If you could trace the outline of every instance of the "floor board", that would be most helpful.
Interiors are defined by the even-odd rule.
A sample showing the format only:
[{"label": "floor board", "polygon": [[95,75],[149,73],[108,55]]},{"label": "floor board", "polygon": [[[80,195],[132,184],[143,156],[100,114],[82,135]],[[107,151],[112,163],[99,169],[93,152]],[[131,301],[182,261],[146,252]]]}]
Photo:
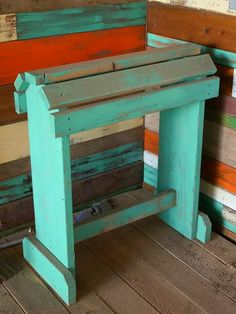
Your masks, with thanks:
[{"label": "floor board", "polygon": [[236,254],[235,245],[229,242],[217,234],[213,233],[212,241],[205,245],[197,241],[189,241],[170,228],[155,217],[150,217],[132,225],[126,226],[91,239],[76,245],[76,261],[78,276],[78,295],[79,301],[70,308],[60,301],[24,261],[22,255],[22,249],[20,245],[0,251],[0,313],[69,313],[96,313],[100,314],[115,313],[125,313],[145,314],[164,313],[189,314],[193,313],[236,314]]}]

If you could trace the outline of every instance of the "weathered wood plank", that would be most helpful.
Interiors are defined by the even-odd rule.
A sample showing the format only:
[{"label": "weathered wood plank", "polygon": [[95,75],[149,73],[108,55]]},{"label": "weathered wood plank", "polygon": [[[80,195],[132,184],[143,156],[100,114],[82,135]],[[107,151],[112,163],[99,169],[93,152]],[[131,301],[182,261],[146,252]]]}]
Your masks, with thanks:
[{"label": "weathered wood plank", "polygon": [[[107,195],[116,195],[130,188],[138,187],[142,184],[143,178],[143,162],[138,163],[115,169],[93,177],[77,182],[73,183],[73,205],[78,209],[82,209],[91,205]],[[32,222],[34,218],[33,209],[33,201],[32,196],[23,198],[0,206],[0,230],[4,231]]]},{"label": "weathered wood plank", "polygon": [[136,227],[160,246],[166,251],[173,255],[183,263],[192,269],[218,289],[236,302],[236,270],[229,267],[220,261],[212,255],[203,249],[193,241],[191,242],[170,228],[156,217],[151,217],[135,223],[135,227]]},{"label": "weathered wood plank", "polygon": [[9,293],[5,287],[1,284],[0,285],[0,291],[1,309],[1,313],[16,314],[22,314],[24,313],[20,306],[18,305],[14,299]]},{"label": "weathered wood plank", "polygon": [[[26,121],[20,122],[9,125],[4,126],[0,126],[0,145],[1,149],[0,160],[0,164],[3,164],[12,161],[27,157],[29,156],[28,131],[28,126]],[[143,119],[139,119],[141,118],[127,121],[122,121],[118,123],[102,127],[72,135],[70,139],[72,144],[80,143],[105,136],[111,134],[118,133],[125,130],[130,130],[139,126],[143,125]],[[16,143],[21,143],[21,145],[17,145]]]},{"label": "weathered wood plank", "polygon": [[[51,123],[52,131],[55,137],[59,137],[105,125],[125,120],[141,117],[148,113],[165,109],[165,110],[174,108],[214,97],[218,95],[219,80],[215,77],[212,77],[201,80],[181,84],[177,84],[171,87],[162,88],[157,90],[134,94],[130,96],[122,97],[112,100],[105,101],[97,104],[94,106],[82,106],[78,109],[67,110],[57,113],[51,115]],[[89,114],[90,119],[85,120]]]},{"label": "weathered wood plank", "polygon": [[207,155],[233,167],[236,168],[236,130],[232,129],[226,127],[213,122],[207,121],[206,119],[205,124],[204,133],[203,150]]},{"label": "weathered wood plank", "polygon": [[[50,37],[31,39],[24,41],[15,41],[0,43],[0,86],[14,82],[18,73],[28,71],[70,63],[94,59],[125,53],[144,50],[145,48],[145,26],[132,26],[130,27],[73,34]],[[26,54],[29,58],[24,58]]]},{"label": "weathered wood plank", "polygon": [[233,68],[220,65],[217,65],[217,75],[219,75],[221,79],[221,83],[220,87],[222,94],[235,97],[236,95],[235,79],[236,75],[236,70]]},{"label": "weathered wood plank", "polygon": [[211,108],[213,106],[215,110],[221,111],[233,116],[236,116],[236,99],[233,97],[225,95],[220,95],[219,97],[214,99],[210,100],[207,101],[207,108]]},{"label": "weathered wood plank", "polygon": [[[125,280],[129,282],[131,286],[136,287],[142,283],[141,287],[137,291],[142,294],[145,289],[145,296],[153,305],[155,304],[161,312],[169,312],[179,313],[194,312],[221,313],[222,311],[228,313],[233,313],[236,308],[236,304],[223,293],[213,286],[192,270],[147,237],[142,233],[131,226],[127,226],[123,228],[86,241],[89,248],[96,254]],[[166,285],[162,284],[158,289],[153,287],[156,278],[164,278]],[[176,293],[175,297],[169,297],[163,300],[160,296],[165,293],[169,294]],[[168,291],[167,284],[171,286],[171,291]],[[188,305],[192,309],[188,310],[184,307]],[[184,302],[184,298],[188,298],[187,304]],[[181,290],[182,299],[178,294]],[[192,306],[189,304],[189,300],[192,302]]]},{"label": "weathered wood plank", "polygon": [[206,110],[205,115],[206,119],[210,121],[215,122],[229,128],[236,129],[236,116],[234,116],[221,112],[217,110],[214,110],[214,108],[211,108],[207,107]]},{"label": "weathered wood plank", "polygon": [[82,6],[75,8],[56,10],[42,11],[44,12],[18,13],[16,15],[16,23],[17,39],[20,40],[36,38],[74,33],[89,32],[93,31],[134,26],[145,25],[146,19],[146,1],[134,2],[123,4],[109,4],[103,5],[103,4],[92,6]]},{"label": "weathered wood plank", "polygon": [[97,257],[97,254],[92,253],[90,249],[82,243],[76,244],[76,255],[77,267],[79,275],[86,283],[90,288],[95,291],[98,296],[103,300],[112,308],[115,313],[125,313],[128,311],[131,313],[146,313],[155,314],[160,313],[150,303],[139,295],[128,282],[124,280],[114,271],[107,264],[102,262],[100,258]]},{"label": "weathered wood plank", "polygon": [[71,8],[75,8],[81,6],[92,6],[100,4],[123,4],[135,2],[146,2],[143,0],[68,0],[61,0],[50,2],[41,1],[33,0],[21,0],[20,2],[17,0],[12,0],[9,2],[4,0],[0,0],[0,14],[16,13],[23,12],[34,12],[60,9]]},{"label": "weathered wood plank", "polygon": [[0,15],[0,42],[15,40],[17,39],[16,26],[16,18],[15,14],[7,14],[3,15]]},{"label": "weathered wood plank", "polygon": [[[107,211],[97,216],[80,223],[76,224],[74,227],[74,233],[75,241],[82,241],[108,231],[115,229],[124,225],[138,220],[149,216],[155,214],[159,213],[175,206],[176,204],[176,192],[173,190],[167,190],[167,191],[153,195],[149,191],[145,191],[145,196],[140,200],[135,199],[137,198],[132,197],[132,191],[131,194],[124,193],[107,200],[107,202],[110,206],[110,211]],[[141,191],[137,191],[137,193],[144,193],[142,188]]]},{"label": "weathered wood plank", "polygon": [[[49,109],[64,107],[77,104],[78,105],[89,102],[103,100],[109,97],[109,98],[119,96],[123,94],[141,91],[145,89],[160,85],[162,86],[193,79],[200,76],[202,77],[216,73],[216,69],[212,61],[208,55],[201,55],[150,65],[142,66],[142,67],[104,74],[100,76],[91,77],[50,85],[43,87],[47,102],[45,104]],[[156,74],[158,71],[158,77]],[[170,77],[170,71],[172,74]]]},{"label": "weathered wood plank", "polygon": [[192,9],[180,6],[168,5],[153,1],[149,3],[148,16],[148,32],[155,33],[161,35],[184,40],[220,49],[236,52],[236,48],[235,41],[236,33],[235,20],[234,16],[227,15],[208,12],[208,11]]}]

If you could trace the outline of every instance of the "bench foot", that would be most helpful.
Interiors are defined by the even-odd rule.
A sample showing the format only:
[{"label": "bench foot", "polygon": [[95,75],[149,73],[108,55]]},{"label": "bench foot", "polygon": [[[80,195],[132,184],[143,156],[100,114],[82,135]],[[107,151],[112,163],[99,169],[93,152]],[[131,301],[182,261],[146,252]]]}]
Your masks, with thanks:
[{"label": "bench foot", "polygon": [[31,235],[23,240],[23,251],[24,257],[27,261],[42,278],[58,295],[67,305],[72,304],[76,302],[76,281],[75,277],[74,270],[71,271],[64,266],[57,258],[38,241],[34,235]]},{"label": "bench foot", "polygon": [[211,222],[209,218],[206,214],[200,212],[198,215],[197,228],[196,239],[203,243],[207,243],[210,239],[211,238],[212,226]]}]

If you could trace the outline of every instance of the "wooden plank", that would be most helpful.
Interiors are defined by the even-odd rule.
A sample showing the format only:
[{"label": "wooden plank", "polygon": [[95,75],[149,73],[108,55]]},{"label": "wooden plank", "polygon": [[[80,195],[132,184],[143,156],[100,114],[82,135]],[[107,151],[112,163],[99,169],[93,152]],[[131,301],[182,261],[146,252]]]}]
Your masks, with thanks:
[{"label": "wooden plank", "polygon": [[215,123],[205,120],[204,136],[203,147],[204,153],[213,158],[232,167],[236,168],[236,134],[235,130],[231,129]]},{"label": "wooden plank", "polygon": [[155,217],[151,217],[136,223],[135,226],[137,228],[159,245],[166,251],[173,255],[183,263],[189,267],[219,290],[225,294],[236,302],[236,270],[229,267],[204,249],[193,241],[190,242],[165,224]]},{"label": "wooden plank", "polygon": [[236,116],[236,99],[233,97],[221,94],[218,98],[212,99],[207,101],[207,108],[212,108],[210,107],[214,106],[214,109],[219,111],[224,112],[230,115],[235,116]]},{"label": "wooden plank", "polygon": [[[216,63],[225,66],[233,68],[236,68],[236,53],[234,52],[213,48],[208,46],[200,45],[199,45],[195,44],[201,49],[201,53],[209,53],[214,61]],[[150,33],[148,33],[148,44],[149,46],[158,48],[165,47],[175,47],[175,45],[182,45],[190,42],[185,41],[168,37],[162,36],[156,34]]]},{"label": "wooden plank", "polygon": [[[142,161],[137,163],[133,164],[106,172],[102,174],[77,182],[73,183],[73,205],[78,209],[83,209],[98,201],[106,196],[119,194],[130,188],[138,187],[142,184],[143,178],[143,165]],[[33,208],[33,202],[32,195],[0,206],[1,219],[0,220],[0,228],[1,232],[23,225],[27,223],[31,223],[34,219]]]},{"label": "wooden plank", "polygon": [[14,299],[9,293],[3,285],[1,283],[0,287],[0,291],[1,307],[1,311],[2,313],[17,314],[22,314],[24,313],[20,306],[18,305]]},{"label": "wooden plank", "polygon": [[39,70],[25,73],[24,79],[20,73],[15,82],[15,86],[17,91],[25,90],[28,87],[26,82],[37,85],[49,84],[79,78],[90,76],[96,74],[101,74],[134,67],[146,65],[183,57],[200,54],[200,50],[194,45],[189,44],[187,45],[180,45],[173,48],[165,48],[157,50],[152,48],[148,48],[144,51],[121,55],[103,58],[96,60],[80,62],[52,68],[41,69]]},{"label": "wooden plank", "polygon": [[220,65],[217,65],[217,75],[219,75],[221,79],[221,83],[220,88],[222,93],[226,95],[235,97],[236,96],[234,83],[236,75],[235,74],[235,69],[233,68]]},{"label": "wooden plank", "polygon": [[16,25],[16,15],[14,14],[3,14],[5,15],[0,15],[0,42],[4,42],[13,40],[17,40]]},{"label": "wooden plank", "polygon": [[24,120],[26,120],[26,115],[19,115],[15,112],[14,95],[13,96],[14,90],[14,85],[10,84],[12,85],[6,85],[0,86],[0,126],[17,122]]},{"label": "wooden plank", "polygon": [[146,2],[142,0],[98,0],[100,1],[94,0],[59,0],[56,2],[50,2],[48,3],[40,2],[33,0],[23,0],[20,2],[16,0],[13,0],[9,3],[4,0],[0,0],[0,13],[2,14],[24,12],[45,11],[50,10],[70,8],[75,8],[81,6],[93,6],[99,3],[100,4],[123,4],[135,2]]},{"label": "wooden plank", "polygon": [[[219,81],[217,77],[214,77],[181,84],[176,84],[171,87],[162,88],[157,90],[134,94],[130,96],[123,97],[98,103],[94,106],[81,106],[81,108],[77,109],[66,110],[58,113],[52,113],[51,118],[51,123],[52,131],[55,137],[59,137],[72,134],[104,125],[108,125],[114,123],[124,120],[127,120],[144,116],[145,114],[165,109],[171,109],[190,104],[191,102],[195,102],[211,98],[218,95],[218,91]],[[89,115],[90,119],[85,119]]]},{"label": "wooden plank", "polygon": [[210,107],[206,108],[205,116],[207,120],[214,122],[215,122],[229,128],[236,129],[236,116],[228,115],[230,114],[223,113],[217,110],[214,110],[214,108],[208,108]]},{"label": "wooden plank", "polygon": [[139,295],[134,288],[128,284],[130,283],[122,279],[118,274],[110,268],[109,264],[103,263],[99,257],[95,254],[86,246],[82,243],[76,244],[76,258],[78,271],[80,276],[86,283],[90,288],[94,290],[99,297],[106,302],[111,309],[116,313],[125,313],[128,311],[131,313],[146,313],[155,314],[159,313],[146,299]]},{"label": "wooden plank", "polygon": [[[145,26],[132,26],[123,28],[97,31],[93,32],[88,32],[50,37],[31,39],[24,41],[16,41],[0,43],[0,57],[1,61],[0,74],[0,86],[14,82],[17,75],[20,72],[35,70],[41,68],[56,66],[69,63],[88,60],[125,53],[144,50],[145,48]],[[24,58],[26,54],[29,58]]]},{"label": "wooden plank", "polygon": [[206,156],[204,156],[202,160],[202,166],[201,177],[212,184],[220,187],[227,190],[232,193],[236,194],[236,169],[228,165],[222,163],[210,157]]},{"label": "wooden plank", "polygon": [[[107,200],[107,202],[110,206],[110,211],[105,212],[97,216],[87,220],[74,226],[74,231],[75,241],[82,241],[89,238],[111,230],[115,229],[124,225],[166,210],[175,206],[176,202],[176,194],[174,190],[167,190],[164,192],[153,195],[148,191],[145,191],[145,197],[141,201],[136,199],[132,198],[126,193],[119,195]],[[141,192],[139,191],[136,193],[140,193],[144,191],[141,188]]]},{"label": "wooden plank", "polygon": [[[86,241],[86,243],[93,252],[97,255],[124,279],[129,282],[131,286],[137,287],[139,284],[138,290],[141,294],[145,289],[145,297],[162,312],[182,313],[193,312],[221,313],[222,311],[226,313],[234,313],[236,308],[236,303],[229,298],[223,293],[209,283],[204,279],[158,245],[141,232],[131,226],[127,226],[123,228]],[[157,289],[156,282],[161,277],[166,284],[161,284]],[[188,298],[188,305],[191,309],[187,311],[184,305],[185,298]],[[161,295],[165,294],[169,296],[163,300]],[[167,284],[172,286],[169,292],[166,286]],[[182,298],[178,295],[181,290]],[[174,298],[173,293],[177,294]]]},{"label": "wooden plank", "polygon": [[[215,66],[208,55],[201,55],[150,65],[142,66],[142,67],[104,74],[103,75],[79,79],[51,85],[47,85],[42,88],[45,94],[47,102],[45,105],[51,109],[71,106],[69,104],[78,105],[94,101],[105,100],[103,99],[119,96],[123,94],[132,93],[136,92],[159,85],[162,86],[193,79],[198,77],[202,77],[213,74],[216,72]],[[157,71],[160,75],[156,75]],[[172,75],[169,74],[171,70]]]},{"label": "wooden plank", "polygon": [[[153,1],[149,3],[148,18],[148,32],[155,33],[164,36],[180,39],[220,49],[236,52],[236,45],[233,44],[236,34],[235,20],[234,16],[220,14],[178,6],[168,5]],[[181,18],[185,15],[185,19]]]},{"label": "wooden plank", "polygon": [[[12,161],[27,157],[29,156],[28,131],[28,125],[26,121],[20,122],[9,125],[4,126],[0,126],[0,145],[1,149],[0,160],[0,164],[3,164]],[[72,144],[81,143],[87,141],[105,136],[111,134],[118,133],[125,130],[130,130],[139,126],[143,125],[143,119],[137,118],[139,119],[135,119],[127,121],[121,121],[121,122],[87,131],[72,135],[70,139]],[[21,143],[21,145],[16,145],[16,143]]]},{"label": "wooden plank", "polygon": [[[104,5],[102,4],[91,6],[82,6],[75,8],[55,10],[52,10],[41,12],[16,13],[16,23],[17,39],[21,40],[66,34],[86,32],[116,28],[145,25],[146,19],[146,1],[134,2],[123,4],[108,4]],[[108,14],[111,12],[112,10],[112,14]]]}]

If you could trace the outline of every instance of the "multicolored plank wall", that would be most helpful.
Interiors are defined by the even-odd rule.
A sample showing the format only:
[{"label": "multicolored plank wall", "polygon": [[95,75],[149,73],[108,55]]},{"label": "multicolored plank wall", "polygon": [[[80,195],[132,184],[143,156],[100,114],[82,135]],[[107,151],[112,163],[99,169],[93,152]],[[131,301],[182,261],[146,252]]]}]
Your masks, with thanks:
[{"label": "multicolored plank wall", "polygon": [[[31,184],[27,122],[27,116],[15,114],[13,93],[14,89],[13,83],[18,73],[33,70],[116,55],[144,50],[146,46],[146,1],[120,0],[104,0],[100,1],[82,0],[37,1],[33,0],[11,1],[0,0],[0,236],[32,223],[33,217],[32,189]],[[73,200],[76,208],[83,208],[96,201],[106,194],[110,195],[116,192],[140,186],[143,179],[142,155],[143,147],[143,119],[136,119],[85,132],[79,133],[71,137],[71,145],[73,182]],[[89,184],[90,190],[85,189]]]},{"label": "multicolored plank wall", "polygon": [[[202,177],[200,201],[200,209],[205,211],[210,217],[215,224],[215,227],[225,233],[232,238],[236,239],[236,97],[235,83],[236,63],[236,20],[235,16],[210,12],[206,10],[198,10],[179,5],[164,4],[160,2],[153,1],[149,3],[148,14],[148,21],[149,41],[150,45],[165,46],[188,42],[199,44],[203,51],[211,54],[218,68],[218,74],[221,79],[221,94],[219,98],[210,101],[206,104],[204,140],[202,164]],[[152,173],[157,166],[157,153],[156,146],[158,138],[157,134],[158,130],[157,116],[153,115],[146,117],[145,123],[146,127],[145,134],[145,157],[147,180],[152,185],[151,177]]]}]

